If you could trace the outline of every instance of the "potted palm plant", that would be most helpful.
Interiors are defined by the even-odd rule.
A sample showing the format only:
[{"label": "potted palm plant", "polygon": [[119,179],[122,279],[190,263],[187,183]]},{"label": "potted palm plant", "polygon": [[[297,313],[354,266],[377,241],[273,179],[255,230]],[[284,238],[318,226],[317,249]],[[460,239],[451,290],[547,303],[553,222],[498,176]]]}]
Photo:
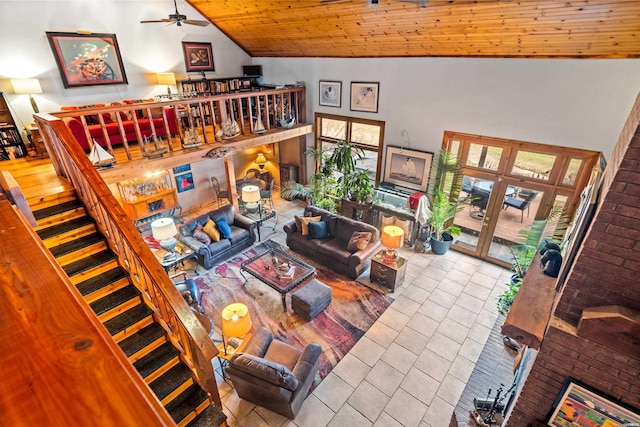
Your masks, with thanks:
[{"label": "potted palm plant", "polygon": [[433,253],[440,255],[444,254],[448,251],[454,236],[460,235],[461,231],[459,227],[453,225],[452,221],[456,214],[463,209],[466,200],[451,200],[448,194],[437,188],[434,193],[433,201],[430,209],[428,222],[431,230],[431,248]]}]

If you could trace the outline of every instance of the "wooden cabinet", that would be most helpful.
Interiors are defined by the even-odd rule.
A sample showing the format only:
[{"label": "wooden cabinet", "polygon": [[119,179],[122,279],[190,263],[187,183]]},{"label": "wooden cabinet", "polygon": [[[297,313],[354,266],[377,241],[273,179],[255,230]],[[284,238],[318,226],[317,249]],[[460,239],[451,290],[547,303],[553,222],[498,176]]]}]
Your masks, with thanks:
[{"label": "wooden cabinet", "polygon": [[123,208],[130,219],[135,220],[139,220],[164,211],[178,207],[177,192],[171,185],[171,180],[168,171],[163,171],[153,175],[118,182],[118,186]]},{"label": "wooden cabinet", "polygon": [[382,257],[383,249],[371,259],[370,276],[371,281],[393,291],[403,282],[405,276],[407,264],[407,260],[401,257],[397,258],[396,262],[389,264],[383,262]]},{"label": "wooden cabinet", "polygon": [[359,203],[355,201],[351,201],[346,199],[342,199],[341,204],[341,209],[340,214],[343,216],[370,224],[372,224],[372,203]]},{"label": "wooden cabinet", "polygon": [[17,127],[3,93],[0,92],[0,160],[8,160],[15,158],[26,157],[28,153],[23,141],[21,134]]}]

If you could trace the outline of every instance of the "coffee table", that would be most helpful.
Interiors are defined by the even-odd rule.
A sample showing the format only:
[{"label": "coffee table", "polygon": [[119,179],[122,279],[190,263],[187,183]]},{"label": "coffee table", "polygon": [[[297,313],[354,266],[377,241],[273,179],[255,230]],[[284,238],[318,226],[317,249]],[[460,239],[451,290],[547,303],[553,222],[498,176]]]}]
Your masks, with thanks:
[{"label": "coffee table", "polygon": [[[280,293],[284,310],[286,313],[286,294],[302,283],[315,276],[316,273],[315,268],[305,263],[278,249],[270,249],[258,255],[257,255],[242,263],[240,268],[240,272],[246,283],[248,278],[243,274],[246,272]],[[282,277],[283,272],[279,268],[283,263],[294,267],[289,277]]]}]

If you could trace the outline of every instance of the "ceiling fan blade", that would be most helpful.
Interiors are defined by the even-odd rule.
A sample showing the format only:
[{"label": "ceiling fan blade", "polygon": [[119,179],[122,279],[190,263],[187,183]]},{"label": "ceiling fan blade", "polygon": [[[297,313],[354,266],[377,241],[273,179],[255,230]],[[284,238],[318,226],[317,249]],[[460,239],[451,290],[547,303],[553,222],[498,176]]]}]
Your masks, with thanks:
[{"label": "ceiling fan blade", "polygon": [[142,23],[154,23],[171,22],[175,22],[175,20],[174,19],[166,18],[165,19],[155,20],[144,20],[139,22]]},{"label": "ceiling fan blade", "polygon": [[200,20],[195,20],[187,19],[181,21],[187,24],[195,25],[204,27],[209,25],[210,23],[211,22]]}]

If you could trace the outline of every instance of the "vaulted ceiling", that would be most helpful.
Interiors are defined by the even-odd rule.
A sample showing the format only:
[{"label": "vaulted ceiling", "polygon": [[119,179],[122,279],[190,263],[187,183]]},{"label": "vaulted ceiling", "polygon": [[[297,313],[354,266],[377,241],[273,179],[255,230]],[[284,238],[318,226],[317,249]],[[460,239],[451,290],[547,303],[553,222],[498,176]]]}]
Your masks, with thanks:
[{"label": "vaulted ceiling", "polygon": [[640,0],[595,0],[579,1],[557,0],[526,0],[516,1],[494,0],[431,0],[424,2],[393,0],[379,0],[378,6],[368,6],[373,0],[186,0],[195,8],[249,54],[255,57],[425,57],[429,56],[518,57],[574,57],[609,58],[640,57]]}]

